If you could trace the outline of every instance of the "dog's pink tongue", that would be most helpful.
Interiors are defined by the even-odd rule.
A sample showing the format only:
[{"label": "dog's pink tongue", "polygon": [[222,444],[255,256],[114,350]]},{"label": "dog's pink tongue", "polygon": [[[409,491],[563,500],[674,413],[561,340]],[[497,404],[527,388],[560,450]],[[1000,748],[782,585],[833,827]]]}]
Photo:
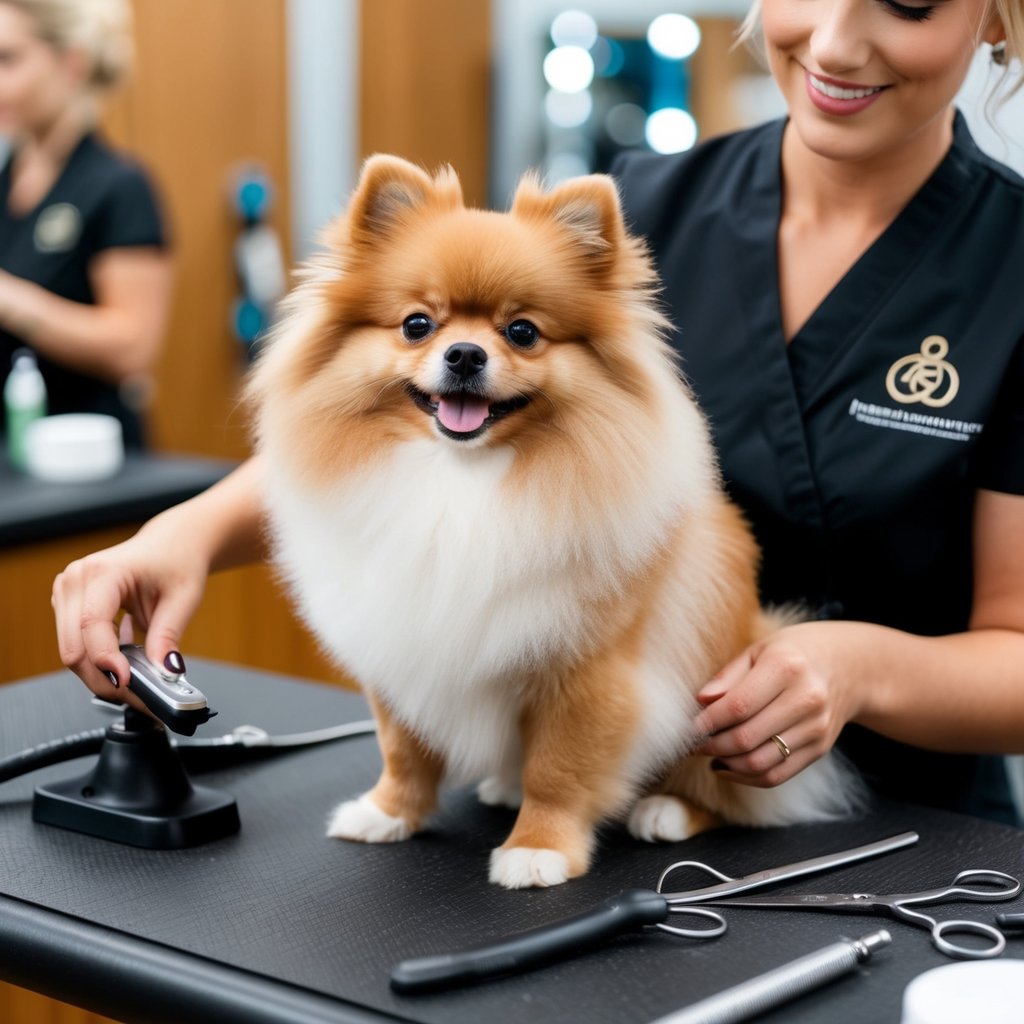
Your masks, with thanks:
[{"label": "dog's pink tongue", "polygon": [[489,414],[489,403],[479,398],[463,395],[441,397],[438,403],[437,416],[442,425],[453,432],[468,433],[477,430],[484,422]]}]

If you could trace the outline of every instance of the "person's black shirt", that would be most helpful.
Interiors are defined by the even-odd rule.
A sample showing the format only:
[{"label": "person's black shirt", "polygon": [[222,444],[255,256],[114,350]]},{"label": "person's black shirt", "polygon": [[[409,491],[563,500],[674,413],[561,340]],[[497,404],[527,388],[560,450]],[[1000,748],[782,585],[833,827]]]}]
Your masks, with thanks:
[{"label": "person's black shirt", "polygon": [[[95,304],[95,297],[88,271],[91,261],[106,249],[126,247],[165,247],[166,237],[158,204],[146,175],[135,163],[113,151],[92,133],[79,142],[55,183],[40,203],[24,215],[14,215],[9,208],[12,157],[0,171],[0,269],[37,284],[56,295],[78,303]],[[59,365],[36,353],[48,392],[48,411],[52,414],[72,412],[96,412],[114,415],[122,421],[127,445],[140,446],[144,440],[141,418],[113,384]],[[12,352],[31,343],[0,328],[0,388],[10,370]],[[5,430],[0,416],[0,433]]]},{"label": "person's black shirt", "polygon": [[[683,368],[710,422],[727,488],[749,518],[763,550],[762,599],[771,604],[798,602],[823,615],[878,623],[926,636],[967,630],[972,602],[972,516],[976,489],[1024,493],[1024,180],[978,151],[958,114],[953,147],[934,173],[884,233],[870,246],[787,345],[781,323],[777,264],[783,121],[709,141],[690,153],[674,157],[630,153],[615,166],[631,229],[647,238],[656,261]],[[927,754],[849,726],[840,743],[885,792],[976,811],[976,773],[990,770],[986,759]]]}]

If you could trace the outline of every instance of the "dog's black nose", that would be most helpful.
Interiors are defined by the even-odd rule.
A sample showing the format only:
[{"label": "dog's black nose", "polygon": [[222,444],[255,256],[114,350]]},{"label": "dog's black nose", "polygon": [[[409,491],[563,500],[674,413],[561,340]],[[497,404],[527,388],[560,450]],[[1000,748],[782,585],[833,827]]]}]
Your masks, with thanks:
[{"label": "dog's black nose", "polygon": [[443,356],[448,370],[464,380],[469,378],[483,370],[487,362],[487,352],[475,343],[461,342],[451,345]]}]

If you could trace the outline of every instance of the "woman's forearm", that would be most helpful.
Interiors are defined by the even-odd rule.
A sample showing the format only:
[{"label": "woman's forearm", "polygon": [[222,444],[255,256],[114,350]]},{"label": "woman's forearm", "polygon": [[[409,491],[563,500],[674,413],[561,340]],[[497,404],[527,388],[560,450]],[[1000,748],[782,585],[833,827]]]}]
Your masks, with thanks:
[{"label": "woman's forearm", "polygon": [[1008,629],[981,629],[940,637],[922,637],[883,627],[856,623],[837,624],[851,627],[848,649],[856,651],[845,671],[860,675],[861,707],[854,720],[884,735],[920,747],[951,752],[1023,753],[1024,749],[1024,634]]},{"label": "woman's forearm", "polygon": [[89,375],[116,383],[151,372],[165,328],[170,289],[170,267],[165,257],[155,255],[134,268],[134,293],[124,305],[80,303],[61,297],[34,283],[6,274],[0,275],[0,326],[29,345],[51,361]]},{"label": "woman's forearm", "polygon": [[193,498],[162,513],[144,526],[139,532],[162,536],[198,549],[212,573],[263,560],[265,556],[264,517],[262,497],[262,469],[260,457],[253,456],[212,487]]}]

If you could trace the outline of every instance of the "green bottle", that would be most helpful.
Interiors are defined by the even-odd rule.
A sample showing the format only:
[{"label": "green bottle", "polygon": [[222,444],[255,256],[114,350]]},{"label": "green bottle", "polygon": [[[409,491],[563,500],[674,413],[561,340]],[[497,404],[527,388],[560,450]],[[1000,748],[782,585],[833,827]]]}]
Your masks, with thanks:
[{"label": "green bottle", "polygon": [[4,399],[8,455],[13,466],[23,472],[26,468],[26,435],[30,424],[46,415],[47,407],[47,395],[44,381],[33,353],[28,349],[20,348],[12,356],[12,365],[4,386]]}]

